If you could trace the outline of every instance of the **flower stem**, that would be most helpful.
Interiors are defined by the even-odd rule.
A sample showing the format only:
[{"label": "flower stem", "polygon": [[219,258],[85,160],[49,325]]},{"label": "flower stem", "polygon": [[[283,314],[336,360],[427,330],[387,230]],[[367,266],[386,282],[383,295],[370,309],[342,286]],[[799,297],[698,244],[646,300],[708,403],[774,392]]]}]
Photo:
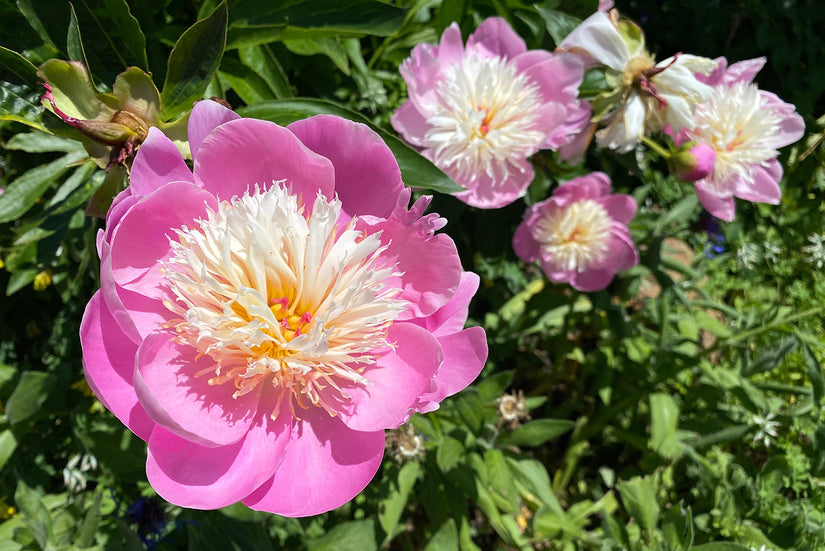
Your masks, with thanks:
[{"label": "flower stem", "polygon": [[665,149],[659,144],[653,140],[646,136],[642,138],[643,141],[648,147],[656,152],[665,159],[669,159],[671,155],[669,151]]}]

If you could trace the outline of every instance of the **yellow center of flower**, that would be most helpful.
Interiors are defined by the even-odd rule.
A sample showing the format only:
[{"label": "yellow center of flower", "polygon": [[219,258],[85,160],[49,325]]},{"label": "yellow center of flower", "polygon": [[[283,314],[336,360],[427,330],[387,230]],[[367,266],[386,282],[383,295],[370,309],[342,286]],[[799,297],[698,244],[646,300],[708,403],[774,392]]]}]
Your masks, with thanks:
[{"label": "yellow center of flower", "polygon": [[287,400],[294,416],[297,407],[320,406],[333,416],[348,402],[347,387],[369,383],[360,373],[392,345],[387,342],[387,328],[406,307],[406,302],[395,298],[399,290],[387,284],[396,271],[382,261],[381,233],[367,234],[355,229],[357,220],[338,226],[341,204],[337,198],[330,201],[318,194],[310,213],[306,213],[300,200],[279,182],[270,188],[225,201],[194,228],[182,227],[170,242],[174,256],[163,266],[171,297],[165,305],[179,317],[171,325],[176,329],[179,341],[195,348],[200,356],[209,356],[215,365],[199,372],[195,376],[210,375],[209,384],[233,383],[235,397],[246,394],[265,381],[270,381],[282,403]]},{"label": "yellow center of flower", "polygon": [[605,257],[609,247],[612,224],[612,219],[602,205],[593,200],[584,199],[561,208],[555,208],[545,216],[539,219],[533,230],[533,234],[544,254],[551,257],[555,265],[559,270],[583,272]]}]

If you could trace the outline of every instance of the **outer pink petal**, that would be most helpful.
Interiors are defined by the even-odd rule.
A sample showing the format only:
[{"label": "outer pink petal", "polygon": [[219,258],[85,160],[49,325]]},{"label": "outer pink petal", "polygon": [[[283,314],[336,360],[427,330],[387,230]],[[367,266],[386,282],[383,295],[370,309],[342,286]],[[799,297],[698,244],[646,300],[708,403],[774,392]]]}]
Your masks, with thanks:
[{"label": "outer pink petal", "polygon": [[409,143],[417,147],[424,147],[425,143],[424,139],[426,134],[430,127],[425,117],[423,117],[411,100],[407,100],[397,109],[391,118],[391,123],[394,129]]},{"label": "outer pink petal", "polygon": [[518,257],[526,262],[534,262],[539,256],[539,245],[532,236],[530,226],[535,217],[531,208],[526,216],[524,220],[518,226],[513,238],[513,247]]},{"label": "outer pink petal", "polygon": [[196,181],[202,182],[204,188],[222,200],[229,200],[235,196],[242,196],[258,185],[265,190],[275,182],[284,180],[296,195],[303,195],[307,208],[311,206],[318,191],[330,200],[334,193],[334,170],[331,162],[311,151],[289,130],[271,122],[253,119],[243,118],[227,122],[213,130],[201,143],[194,169]]},{"label": "outer pink petal", "polygon": [[764,66],[767,60],[766,56],[747,60],[740,61],[729,66],[724,72],[723,82],[729,86],[737,82],[751,83],[755,79],[756,75]]},{"label": "outer pink petal", "polygon": [[632,196],[624,194],[615,194],[602,199],[600,202],[612,219],[621,224],[626,225],[630,222],[635,215],[637,209],[637,205],[635,200]]},{"label": "outer pink petal", "polygon": [[382,220],[371,217],[359,218],[358,229],[366,229],[371,233],[382,231],[381,238],[382,244],[387,246],[379,258],[387,265],[394,266],[401,275],[391,277],[386,280],[387,285],[402,289],[397,298],[409,301],[408,309],[399,316],[398,320],[403,320],[430,315],[449,302],[458,286],[462,271],[456,247],[451,238],[445,234],[428,235],[419,233],[394,219]]},{"label": "outer pink petal", "polygon": [[483,368],[488,354],[488,350],[485,331],[480,327],[471,327],[453,334],[439,337],[438,341],[444,352],[444,361],[436,376],[437,389],[421,396],[417,410],[423,412],[433,411],[443,399],[464,389],[476,379]]},{"label": "outer pink petal", "polygon": [[[460,185],[467,187],[467,191],[454,194],[458,199],[474,207],[486,209],[498,208],[508,205],[524,195],[534,176],[532,165],[525,158],[513,162],[513,167],[506,181],[494,183],[492,178],[483,171],[473,183],[457,181]],[[447,170],[448,175],[453,175]]]},{"label": "outer pink petal", "polygon": [[566,105],[577,101],[578,89],[582,82],[584,73],[584,65],[580,58],[571,54],[555,54],[542,50],[530,50],[517,57],[514,61],[520,72],[528,76],[532,82],[539,86],[539,90],[544,100],[556,102]]},{"label": "outer pink petal", "polygon": [[370,385],[360,385],[347,389],[352,398],[352,413],[341,413],[341,419],[349,428],[360,431],[374,431],[397,427],[408,420],[411,409],[422,394],[428,389],[430,382],[445,359],[438,342],[429,331],[411,323],[396,322],[389,328],[388,341],[394,344],[394,349],[378,359],[376,364],[365,369],[362,375],[370,381]]},{"label": "outer pink petal", "polygon": [[739,176],[734,176],[734,195],[744,200],[774,204],[779,204],[781,200],[781,190],[778,183],[781,179],[783,171],[780,163],[775,159],[771,159],[763,165],[754,166],[751,174],[751,178],[747,180]]},{"label": "outer pink petal", "polygon": [[101,295],[105,303],[113,318],[125,335],[138,344],[141,339],[140,333],[137,329],[134,322],[125,307],[118,293],[117,287],[115,283],[111,267],[111,258],[110,245],[106,242],[100,243],[100,273]]},{"label": "outer pink petal", "polygon": [[150,484],[163,498],[179,506],[202,509],[214,509],[226,506],[245,498],[272,477],[283,457],[289,441],[292,418],[287,407],[273,421],[270,416],[273,410],[263,407],[244,438],[235,444],[218,447],[204,447],[181,438],[157,425],[148,441],[147,474]]},{"label": "outer pink petal", "polygon": [[489,17],[468,37],[466,50],[481,49],[496,57],[513,58],[526,51],[526,45],[524,41],[510,26],[502,17]]},{"label": "outer pink petal", "polygon": [[335,180],[335,190],[342,202],[342,210],[351,217],[366,214],[386,218],[393,212],[398,196],[404,187],[397,161],[389,148],[378,134],[365,125],[330,115],[320,115],[295,122],[287,127],[310,149],[331,161],[334,168]]},{"label": "outer pink petal", "polygon": [[301,421],[294,424],[291,440],[283,461],[273,477],[242,502],[253,509],[293,517],[316,515],[336,508],[355,497],[373,478],[382,460],[384,445],[384,431],[361,432],[350,429],[338,418],[333,418],[319,408],[308,408]]},{"label": "outer pink petal", "polygon": [[454,295],[447,304],[430,316],[412,321],[428,330],[438,337],[451,334],[462,330],[467,320],[469,303],[477,291],[480,279],[477,274],[470,272],[462,272],[459,284]]},{"label": "outer pink petal", "polygon": [[[167,430],[187,440],[212,447],[236,443],[247,433],[257,411],[262,385],[245,395],[233,399],[234,387],[231,383],[213,386],[208,382],[215,373],[215,361],[209,356],[198,357],[197,351],[193,348],[176,342],[177,332],[162,329],[148,335],[139,348],[135,365],[134,383],[136,392],[142,404],[152,419]],[[195,374],[204,371],[208,372],[201,376]]]},{"label": "outer pink petal", "polygon": [[779,97],[772,93],[760,90],[759,94],[766,107],[772,109],[774,113],[779,115],[782,119],[779,124],[779,131],[771,140],[772,147],[779,148],[794,143],[800,139],[804,134],[805,126],[804,121],[801,116],[797,114],[794,105],[782,101]]},{"label": "outer pink petal", "polygon": [[702,181],[696,181],[694,185],[699,200],[703,207],[712,215],[720,219],[728,222],[733,220],[735,216],[735,203],[732,196],[720,196],[714,193],[703,185]]},{"label": "outer pink petal", "polygon": [[130,170],[130,184],[131,194],[137,196],[148,195],[171,181],[194,182],[192,174],[174,143],[156,127],[150,127],[147,138],[140,147]]},{"label": "outer pink petal", "polygon": [[585,292],[592,292],[604,289],[608,286],[615,276],[615,271],[604,269],[591,269],[580,273],[576,273],[570,281],[570,285],[576,289]]},{"label": "outer pink petal", "polygon": [[217,102],[209,100],[197,102],[190,115],[188,123],[188,140],[193,160],[197,158],[199,148],[204,138],[216,127],[226,122],[240,118],[238,114]]},{"label": "outer pink petal", "polygon": [[622,270],[628,269],[637,264],[639,260],[638,252],[628,232],[627,228],[622,226],[617,228],[614,224],[608,250],[604,259],[600,262],[591,268],[595,270],[603,269],[615,273]]},{"label": "outer pink petal", "polygon": [[462,58],[464,54],[464,46],[460,29],[454,21],[443,33],[438,47],[437,58],[442,67],[450,64],[459,62]]},{"label": "outer pink petal", "polygon": [[438,60],[438,47],[430,44],[419,44],[412,51],[410,57],[405,60],[398,69],[407,84],[409,100],[418,111],[426,118],[427,114],[438,105],[439,99],[438,89],[441,75],[441,67]]},{"label": "outer pink petal", "polygon": [[104,304],[99,290],[87,304],[80,327],[80,339],[83,352],[83,365],[86,378],[98,398],[110,411],[141,439],[148,440],[154,424],[140,405],[133,384],[134,361],[138,346],[120,331],[119,327]]}]

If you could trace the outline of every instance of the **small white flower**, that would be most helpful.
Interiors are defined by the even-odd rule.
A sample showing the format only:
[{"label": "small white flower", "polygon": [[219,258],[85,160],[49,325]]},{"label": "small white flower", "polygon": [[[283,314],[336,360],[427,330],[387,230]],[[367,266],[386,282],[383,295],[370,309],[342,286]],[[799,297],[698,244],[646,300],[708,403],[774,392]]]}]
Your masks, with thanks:
[{"label": "small white flower", "polygon": [[747,269],[753,269],[760,259],[760,252],[759,248],[756,244],[748,242],[743,242],[737,251],[737,261],[738,265]]},{"label": "small white flower", "polygon": [[777,438],[778,434],[777,430],[780,425],[779,421],[773,421],[774,415],[773,413],[769,413],[765,416],[753,415],[751,419],[752,424],[758,428],[753,438],[753,442],[756,443],[761,441],[765,447],[770,447],[771,443],[771,440]]},{"label": "small white flower", "polygon": [[777,263],[780,257],[782,250],[780,246],[775,243],[766,241],[763,245],[764,250],[763,253],[763,257],[765,261],[771,264]]},{"label": "small white flower", "polygon": [[87,480],[85,473],[96,470],[97,468],[97,459],[91,454],[76,454],[70,458],[62,472],[64,483],[71,493],[76,493],[85,489],[87,485]]},{"label": "small white flower", "polygon": [[815,233],[808,236],[807,241],[811,244],[801,248],[807,255],[807,262],[819,269],[825,265],[825,233],[820,234]]}]

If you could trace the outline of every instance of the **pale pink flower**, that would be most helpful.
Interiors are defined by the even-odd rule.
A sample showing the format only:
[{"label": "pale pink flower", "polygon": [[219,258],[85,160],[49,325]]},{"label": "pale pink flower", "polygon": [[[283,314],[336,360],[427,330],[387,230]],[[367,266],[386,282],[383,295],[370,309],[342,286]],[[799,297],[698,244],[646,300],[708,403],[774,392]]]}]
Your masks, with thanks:
[{"label": "pale pink flower", "polygon": [[422,197],[408,210],[410,191],[403,186],[395,158],[381,139],[366,126],[332,116],[319,116],[282,127],[270,122],[242,118],[215,102],[196,104],[187,129],[195,168],[190,170],[170,140],[153,128],[133,161],[130,187],[115,200],[97,242],[101,259],[101,289],[88,304],[81,327],[85,374],[98,398],[148,446],[147,477],[159,495],[179,506],[212,509],[241,501],[252,508],[290,516],[316,515],[347,502],[365,487],[382,462],[385,429],[400,426],[414,412],[435,409],[441,399],[467,386],[479,374],[487,353],[484,330],[464,327],[469,302],[478,287],[478,276],[462,270],[453,240],[436,232],[446,223],[435,214],[422,215],[430,199]]},{"label": "pale pink flower", "polygon": [[465,46],[458,25],[454,23],[442,34],[440,45],[419,44],[399,68],[408,86],[409,99],[396,111],[391,120],[394,128],[410,143],[466,190],[455,195],[463,201],[479,208],[497,208],[510,203],[522,196],[533,178],[534,172],[528,158],[541,149],[557,149],[573,140],[589,118],[588,103],[577,100],[578,88],[583,78],[584,64],[574,55],[557,55],[541,50],[527,50],[525,43],[502,18],[489,18],[470,35]]},{"label": "pale pink flower", "polygon": [[794,106],[784,102],[774,94],[760,89],[752,81],[765,62],[765,57],[747,60],[728,66],[726,58],[718,58],[718,68],[708,77],[698,77],[714,87],[714,94],[696,109],[693,125],[679,133],[677,141],[694,141],[706,144],[714,149],[716,156],[713,172],[694,183],[700,202],[715,217],[728,221],[734,220],[735,212],[734,196],[749,201],[779,204],[781,196],[780,182],[783,172],[782,167],[776,158],[780,148],[796,142],[804,133],[804,121],[796,112]]},{"label": "pale pink flower", "polygon": [[572,180],[558,187],[549,199],[535,204],[528,209],[513,238],[513,246],[518,256],[524,261],[531,262],[538,260],[545,274],[554,282],[564,282],[581,291],[595,291],[605,288],[619,271],[631,268],[639,262],[638,252],[626,226],[636,213],[636,202],[631,196],[623,194],[611,194],[611,184],[607,174],[596,172]]}]

